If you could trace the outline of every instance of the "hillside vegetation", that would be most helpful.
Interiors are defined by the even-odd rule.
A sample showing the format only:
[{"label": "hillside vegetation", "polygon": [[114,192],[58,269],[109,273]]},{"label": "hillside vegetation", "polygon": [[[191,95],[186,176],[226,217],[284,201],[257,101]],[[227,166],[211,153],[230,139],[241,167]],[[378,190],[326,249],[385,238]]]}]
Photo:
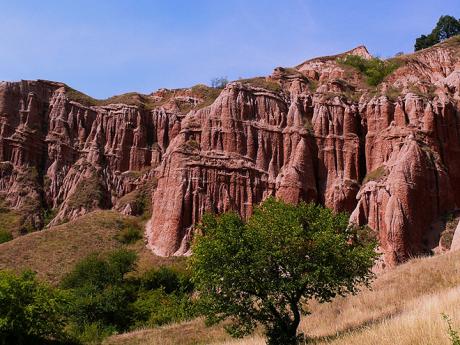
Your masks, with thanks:
[{"label": "hillside vegetation", "polygon": [[[452,318],[454,328],[460,329],[460,310],[458,306],[460,302],[460,251],[427,258],[417,258],[392,270],[380,274],[373,284],[371,290],[364,290],[358,295],[345,298],[339,298],[328,304],[313,303],[310,305],[311,315],[304,317],[299,330],[314,336],[317,344],[337,344],[344,345],[359,344],[388,345],[392,344],[413,345],[446,345],[450,344],[447,332],[447,326],[440,313],[446,313]],[[105,345],[116,345],[120,344],[133,345],[143,344],[150,345],[202,344],[225,345],[264,345],[264,340],[260,335],[240,340],[229,339],[222,328],[206,329],[202,320],[195,321],[147,330],[143,330],[112,337],[106,340]]]},{"label": "hillside vegetation", "polygon": [[[38,278],[56,285],[78,262],[92,253],[104,253],[124,247],[135,251],[139,255],[138,271],[143,272],[155,266],[170,265],[179,265],[184,260],[180,258],[163,258],[154,256],[150,251],[146,249],[142,239],[143,225],[137,218],[124,216],[114,211],[95,211],[68,223],[26,235],[0,245],[0,269],[11,269],[17,272],[27,269],[37,272]],[[132,231],[137,231],[137,236],[132,235]],[[128,240],[131,236],[135,241]]]}]

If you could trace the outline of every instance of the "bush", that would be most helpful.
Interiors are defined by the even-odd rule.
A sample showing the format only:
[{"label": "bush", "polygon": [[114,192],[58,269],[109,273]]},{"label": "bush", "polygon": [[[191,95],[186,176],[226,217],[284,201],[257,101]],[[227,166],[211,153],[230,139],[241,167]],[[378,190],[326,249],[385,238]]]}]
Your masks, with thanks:
[{"label": "bush", "polygon": [[143,236],[140,228],[134,225],[130,224],[125,227],[124,227],[117,233],[116,237],[115,237],[118,242],[125,244],[130,244],[135,242],[143,238]]},{"label": "bush", "polygon": [[359,70],[366,78],[366,82],[371,86],[376,86],[380,84],[385,78],[396,70],[399,66],[398,62],[390,61],[384,61],[377,58],[368,59],[364,59],[363,57],[355,55],[347,55],[343,58],[339,59],[339,63],[351,66]]},{"label": "bush", "polygon": [[103,325],[102,323],[98,322],[86,324],[81,327],[75,327],[75,325],[70,325],[70,331],[81,344],[90,345],[100,345],[104,339],[111,335],[116,333],[116,329],[112,326]]},{"label": "bush", "polygon": [[101,258],[95,255],[90,256],[76,265],[75,269],[64,278],[61,284],[63,288],[70,289],[74,300],[73,318],[80,331],[89,324],[97,322],[104,326],[110,326],[119,331],[126,330],[131,323],[131,314],[127,306],[135,300],[135,290],[126,274],[134,269],[137,257],[134,252],[125,250],[118,250],[113,252],[106,258]]},{"label": "bush", "polygon": [[133,251],[117,250],[104,257],[92,255],[83,260],[63,279],[61,286],[69,290],[73,299],[72,320],[71,332],[81,341],[87,342],[90,340],[95,342],[115,332],[121,332],[137,327],[158,325],[183,320],[196,315],[194,304],[190,301],[193,288],[187,275],[167,268],[154,269],[137,278],[133,275],[136,265],[136,255]]},{"label": "bush", "polygon": [[138,299],[133,303],[134,314],[139,326],[148,326],[152,327],[185,320],[189,319],[197,315],[195,306],[191,301],[188,295],[181,293],[175,293],[169,294],[165,292],[165,290],[160,288],[152,291],[145,291],[140,294]]},{"label": "bush", "polygon": [[64,331],[64,327],[67,321],[67,315],[69,311],[69,301],[66,295],[62,291],[52,288],[37,281],[34,273],[27,271],[18,276],[8,271],[0,271],[0,343],[5,345],[8,344],[24,345],[35,344],[42,344],[48,341],[63,341],[67,338]]},{"label": "bush", "polygon": [[13,237],[11,233],[5,230],[1,229],[0,230],[0,244],[3,243],[7,242],[13,239]]},{"label": "bush", "polygon": [[162,267],[158,269],[153,269],[145,273],[141,278],[141,287],[145,290],[151,290],[162,289],[168,294],[176,292],[186,292],[188,293],[193,291],[193,285],[189,276],[166,267]]}]

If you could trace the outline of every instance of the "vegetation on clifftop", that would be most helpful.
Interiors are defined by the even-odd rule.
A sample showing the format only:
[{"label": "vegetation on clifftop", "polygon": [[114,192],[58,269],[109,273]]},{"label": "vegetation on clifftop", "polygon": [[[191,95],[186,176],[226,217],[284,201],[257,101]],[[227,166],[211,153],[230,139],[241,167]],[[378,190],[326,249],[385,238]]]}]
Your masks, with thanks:
[{"label": "vegetation on clifftop", "polygon": [[457,20],[454,16],[445,15],[440,17],[435,27],[430,34],[426,35],[422,35],[418,38],[417,38],[414,46],[414,50],[416,51],[430,47],[445,40],[449,38],[460,34],[460,19]]},{"label": "vegetation on clifftop", "polygon": [[344,57],[339,59],[338,62],[343,65],[347,65],[353,67],[365,76],[367,83],[371,86],[376,86],[380,84],[385,78],[396,70],[400,65],[397,61],[386,60],[382,60],[378,58],[366,59],[360,56],[354,55],[347,55]]}]

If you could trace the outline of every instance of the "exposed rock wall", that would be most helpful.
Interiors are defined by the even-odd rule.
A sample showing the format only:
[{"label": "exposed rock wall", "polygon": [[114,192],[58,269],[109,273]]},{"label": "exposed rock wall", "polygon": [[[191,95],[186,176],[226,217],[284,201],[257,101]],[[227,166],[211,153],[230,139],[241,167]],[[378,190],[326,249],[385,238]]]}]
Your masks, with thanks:
[{"label": "exposed rock wall", "polygon": [[72,219],[95,208],[110,208],[116,203],[117,199],[134,189],[145,168],[154,168],[161,162],[162,156],[170,141],[180,130],[181,114],[171,112],[162,107],[149,111],[139,107],[120,104],[87,107],[68,98],[64,84],[42,81],[24,81],[17,83],[0,83],[0,162],[9,168],[0,170],[0,192],[8,206],[29,211],[22,222],[29,227],[38,228],[43,226],[44,211],[55,209],[57,213],[51,224]]},{"label": "exposed rock wall", "polygon": [[[458,75],[460,70],[457,53],[442,46],[409,57],[376,91],[360,90],[359,78],[337,62],[337,57],[314,59],[298,66],[295,73],[278,68],[267,82],[280,82],[281,92],[271,92],[242,83],[231,83],[210,108],[186,115],[181,132],[172,142],[158,171],[158,187],[153,197],[151,248],[159,255],[181,255],[187,253],[191,227],[206,211],[221,212],[230,209],[236,210],[244,217],[249,216],[254,206],[271,194],[290,202],[303,200],[320,202],[337,211],[350,211],[354,223],[367,226],[379,238],[386,263],[391,265],[405,260],[411,256],[427,253],[439,246],[440,232],[431,223],[459,206],[459,119],[458,92],[460,85]],[[362,47],[349,53],[369,58]]]},{"label": "exposed rock wall", "polygon": [[36,228],[43,226],[43,210],[57,210],[52,224],[76,217],[95,208],[115,208],[126,213],[135,213],[136,205],[130,202],[134,195],[152,193],[152,216],[149,225],[149,245],[158,255],[182,255],[188,253],[194,225],[207,210],[217,213],[235,209],[242,217],[248,217],[256,205],[271,195],[293,203],[303,200],[319,202],[337,211],[349,211],[353,223],[364,225],[379,238],[386,263],[391,265],[439,247],[440,231],[433,223],[460,205],[460,61],[460,40],[453,41],[398,59],[400,67],[376,88],[369,87],[358,71],[341,63],[339,59],[349,53],[371,59],[364,46],[337,56],[312,59],[290,69],[277,68],[270,77],[232,82],[219,94],[207,89],[160,90],[154,94],[140,97],[144,103],[131,105],[122,103],[86,106],[74,101],[65,84],[41,81],[0,84],[0,192],[12,208],[29,209],[29,223]]}]

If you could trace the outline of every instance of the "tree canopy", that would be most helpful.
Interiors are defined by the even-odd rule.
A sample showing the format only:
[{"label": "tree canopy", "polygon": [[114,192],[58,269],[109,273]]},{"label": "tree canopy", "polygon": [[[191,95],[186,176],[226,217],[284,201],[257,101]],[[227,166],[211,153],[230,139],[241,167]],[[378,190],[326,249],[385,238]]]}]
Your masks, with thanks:
[{"label": "tree canopy", "polygon": [[37,281],[34,272],[27,271],[18,276],[11,272],[7,271],[0,271],[0,344],[4,345],[11,344],[23,345],[40,344],[44,344],[53,341],[55,344],[66,339],[64,328],[67,319],[66,310],[68,309],[69,301],[64,293]]},{"label": "tree canopy", "polygon": [[422,35],[416,39],[415,46],[414,45],[415,51],[427,48],[436,44],[446,39],[456,35],[460,35],[460,19],[458,20],[454,17],[446,15],[440,17],[435,28],[434,28],[430,34],[426,35]]},{"label": "tree canopy", "polygon": [[248,221],[244,222],[237,214],[230,212],[218,216],[209,214],[204,216],[200,228],[202,234],[197,236],[194,242],[191,263],[194,282],[199,293],[203,312],[210,324],[229,319],[231,324],[225,327],[229,333],[238,337],[252,333],[257,325],[263,325],[267,339],[267,344],[297,344],[297,330],[302,314],[308,313],[307,302],[312,298],[325,303],[337,296],[356,293],[360,286],[369,284],[373,276],[371,269],[377,256],[374,243],[364,243],[348,225],[348,216],[335,213],[318,205],[302,203],[297,206],[270,198],[257,208]]}]

